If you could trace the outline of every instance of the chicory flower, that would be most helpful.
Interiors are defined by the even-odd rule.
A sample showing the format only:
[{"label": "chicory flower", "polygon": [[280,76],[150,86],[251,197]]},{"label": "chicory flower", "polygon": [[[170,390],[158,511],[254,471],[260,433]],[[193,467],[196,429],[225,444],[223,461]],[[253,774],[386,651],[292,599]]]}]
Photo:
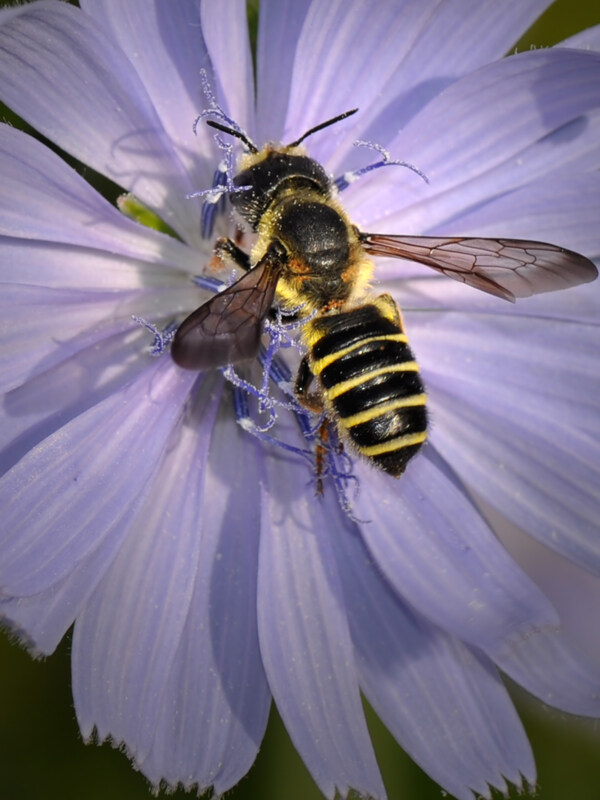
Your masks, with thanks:
[{"label": "chicory flower", "polygon": [[[174,365],[161,333],[206,299],[214,238],[235,232],[229,214],[218,215],[212,236],[202,235],[203,197],[224,156],[211,130],[193,122],[206,105],[209,84],[220,107],[256,141],[290,141],[318,123],[355,106],[359,114],[306,140],[308,153],[338,177],[365,164],[357,139],[376,143],[429,177],[398,167],[373,171],[347,186],[340,199],[359,228],[392,233],[504,236],[547,240],[597,259],[600,254],[600,61],[597,29],[553,49],[502,57],[548,3],[380,3],[265,0],[260,7],[255,90],[244,3],[82,0],[80,9],[49,0],[4,10],[0,18],[0,94],[3,101],[61,150],[110,179],[170,226],[172,236],[125,217],[46,145],[7,125],[0,127],[0,264],[2,288],[0,612],[35,653],[51,653],[73,623],[73,692],[81,731],[123,745],[148,780],[224,793],[246,773],[257,754],[273,698],[298,751],[326,797],[354,790],[377,799],[385,796],[361,706],[361,691],[402,746],[446,790],[460,799],[536,780],[532,752],[498,670],[550,705],[575,714],[600,715],[600,668],[576,646],[551,601],[506,552],[473,501],[475,496],[542,543],[592,574],[600,572],[598,480],[600,413],[597,388],[599,287],[594,284],[509,305],[411,265],[377,261],[376,292],[390,291],[399,304],[428,389],[432,421],[429,443],[398,482],[357,459],[351,467],[360,489],[346,508],[329,480],[316,498],[312,468],[300,454],[308,446],[291,411],[277,405],[271,436],[291,450],[246,431],[236,420],[231,375],[185,372]],[[249,377],[260,386],[263,369],[256,363]],[[158,356],[142,320],[156,331]]]}]

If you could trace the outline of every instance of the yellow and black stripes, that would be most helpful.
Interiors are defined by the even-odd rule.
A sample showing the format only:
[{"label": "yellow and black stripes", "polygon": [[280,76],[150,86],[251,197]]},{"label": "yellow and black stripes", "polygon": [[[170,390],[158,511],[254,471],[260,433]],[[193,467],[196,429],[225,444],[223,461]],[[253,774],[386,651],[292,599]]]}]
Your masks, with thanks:
[{"label": "yellow and black stripes", "polygon": [[326,407],[351,440],[358,452],[392,475],[399,476],[425,440],[427,431],[426,396],[416,363],[401,326],[399,315],[392,319],[388,313],[390,300],[386,298],[385,305],[377,301],[343,313],[320,317],[310,324],[310,365],[313,375],[318,379]]}]

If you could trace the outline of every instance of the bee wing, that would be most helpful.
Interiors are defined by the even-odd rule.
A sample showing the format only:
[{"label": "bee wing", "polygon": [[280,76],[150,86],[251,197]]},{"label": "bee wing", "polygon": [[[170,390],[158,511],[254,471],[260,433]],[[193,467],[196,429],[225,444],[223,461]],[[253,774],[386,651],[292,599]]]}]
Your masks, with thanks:
[{"label": "bee wing", "polygon": [[282,266],[280,261],[265,257],[257,265],[224,291],[216,295],[189,315],[177,329],[171,347],[172,358],[181,368],[203,370],[249,359],[255,356],[259,348],[263,320],[270,310]]},{"label": "bee wing", "polygon": [[374,255],[407,259],[424,264],[456,280],[509,301],[535,294],[567,288],[594,280],[598,274],[596,267],[589,259],[572,251],[543,242],[513,239],[415,237],[361,233],[360,239],[367,252]]}]

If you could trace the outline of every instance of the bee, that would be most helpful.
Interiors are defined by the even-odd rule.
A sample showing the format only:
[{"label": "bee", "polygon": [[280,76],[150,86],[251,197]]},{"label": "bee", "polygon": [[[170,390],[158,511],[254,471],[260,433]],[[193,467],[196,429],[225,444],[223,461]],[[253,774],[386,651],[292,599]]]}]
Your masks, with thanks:
[{"label": "bee", "polygon": [[[338,200],[335,185],[322,166],[308,155],[301,143],[312,134],[356,112],[356,108],[316,126],[288,145],[270,143],[260,149],[239,129],[209,119],[207,124],[241,140],[248,151],[243,155],[229,195],[232,206],[258,237],[249,255],[230,239],[218,239],[215,254],[236,264],[244,271],[243,277],[191,313],[176,330],[171,351],[175,363],[186,369],[203,370],[252,359],[258,354],[263,325],[275,302],[307,319],[299,331],[305,353],[298,370],[295,389],[299,402],[335,423],[341,440],[350,444],[351,449],[391,476],[399,477],[427,438],[426,392],[396,304],[389,294],[374,296],[369,291],[374,256],[413,260],[475,288],[510,301],[538,293],[566,288],[594,280],[598,273],[593,263],[577,253],[549,244],[528,240],[390,235],[362,232],[351,222]],[[309,391],[314,381],[318,390]]]}]

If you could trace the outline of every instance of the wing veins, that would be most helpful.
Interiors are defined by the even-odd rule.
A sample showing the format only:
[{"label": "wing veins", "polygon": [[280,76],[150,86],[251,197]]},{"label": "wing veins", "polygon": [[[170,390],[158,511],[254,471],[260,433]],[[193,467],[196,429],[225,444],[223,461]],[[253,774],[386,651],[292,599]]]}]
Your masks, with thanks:
[{"label": "wing veins", "polygon": [[426,265],[447,276],[509,301],[543,292],[559,290],[594,280],[598,273],[594,264],[587,258],[577,253],[548,243],[518,239],[470,237],[415,237],[362,233],[361,240],[366,251],[373,255],[410,260]]},{"label": "wing veins", "polygon": [[179,366],[189,369],[202,370],[239,362],[253,358],[258,352],[263,321],[271,308],[282,265],[281,258],[269,249],[262,260],[236,282],[192,312],[180,325],[173,340],[171,348],[172,357]]}]

